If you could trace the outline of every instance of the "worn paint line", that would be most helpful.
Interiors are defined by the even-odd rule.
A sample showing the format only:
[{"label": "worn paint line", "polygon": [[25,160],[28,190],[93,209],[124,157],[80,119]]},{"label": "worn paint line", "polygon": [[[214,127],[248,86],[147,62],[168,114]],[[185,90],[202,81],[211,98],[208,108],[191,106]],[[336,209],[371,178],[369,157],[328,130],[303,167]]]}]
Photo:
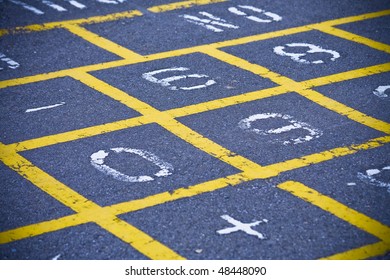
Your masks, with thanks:
[{"label": "worn paint line", "polygon": [[103,49],[119,56],[123,58],[128,59],[135,61],[142,61],[142,56],[130,50],[115,43],[96,34],[84,28],[77,25],[67,24],[63,26],[63,27],[72,33],[93,44]]},{"label": "worn paint line", "polygon": [[144,116],[143,116],[117,121],[110,123],[88,127],[66,132],[41,137],[18,142],[12,144],[8,144],[7,148],[14,150],[18,152],[40,148],[53,145],[91,137],[99,135],[117,131],[129,128],[151,123],[151,119]]},{"label": "worn paint line", "polygon": [[131,18],[144,15],[140,11],[136,10],[131,10],[133,11],[128,11],[116,13],[100,16],[94,16],[92,17],[73,20],[62,21],[56,22],[52,22],[41,24],[36,24],[25,26],[18,27],[7,29],[0,29],[0,35],[13,34],[23,32],[35,32],[49,30],[57,28],[61,28],[68,24],[73,25],[78,25],[100,23],[114,21],[121,19]]},{"label": "worn paint line", "polygon": [[234,153],[220,145],[214,142],[193,130],[177,121],[173,119],[168,118],[164,119],[155,120],[158,124],[166,129],[173,134],[190,144],[214,157],[215,157],[224,162],[227,163],[236,168],[243,171],[247,171],[246,173],[251,176],[256,177],[259,175],[257,173],[259,165],[253,162],[246,158]]},{"label": "worn paint line", "polygon": [[351,41],[368,46],[368,47],[382,51],[388,53],[390,53],[390,47],[389,45],[378,42],[365,37],[333,27],[319,25],[314,28],[320,31],[337,37]]},{"label": "worn paint line", "polygon": [[386,122],[380,120],[367,115],[354,109],[334,100],[323,95],[311,89],[307,89],[299,90],[299,88],[296,92],[308,99],[320,105],[321,106],[339,114],[359,123],[374,129],[385,133],[390,135],[390,124]]},{"label": "worn paint line", "polygon": [[150,7],[149,6],[148,11],[152,12],[157,13],[175,10],[186,8],[189,8],[195,6],[205,5],[223,2],[225,2],[228,0],[192,0],[188,1],[184,1],[166,4]]},{"label": "worn paint line", "polygon": [[316,164],[336,158],[340,157],[354,154],[360,151],[372,149],[380,147],[386,144],[390,143],[390,136],[386,136],[368,140],[367,142],[360,144],[356,144],[348,146],[339,147],[321,152],[292,159],[286,161],[273,164],[263,167],[266,168],[270,168],[279,173],[277,174],[284,172],[304,167]]},{"label": "worn paint line", "polygon": [[184,260],[185,258],[181,256],[177,253],[163,244],[153,238],[144,232],[124,221],[120,219],[115,217],[114,219],[110,218],[97,220],[96,223],[103,228],[118,238],[127,243],[140,252],[144,255],[153,260]]},{"label": "worn paint line", "polygon": [[381,64],[362,68],[343,72],[322,77],[312,79],[300,82],[303,87],[308,89],[309,88],[322,86],[335,83],[356,79],[382,73],[390,72],[390,63],[385,63]]},{"label": "worn paint line", "polygon": [[84,84],[106,95],[115,100],[144,115],[149,115],[158,114],[161,112],[148,105],[147,103],[143,102],[136,98],[131,96],[128,94],[102,81],[87,73],[80,71],[74,72],[73,71],[71,75],[74,79],[78,80]]},{"label": "worn paint line", "polygon": [[355,210],[350,208],[343,204],[331,198],[324,195],[313,189],[308,187],[301,183],[292,181],[290,181],[277,185],[277,187],[290,193],[297,197],[302,199],[320,208],[325,211],[330,213],[356,227],[379,238],[388,243],[390,242],[390,227],[387,226]]},{"label": "worn paint line", "polygon": [[343,252],[332,255],[327,257],[321,258],[323,260],[361,260],[371,258],[378,256],[384,255],[389,252],[390,252],[390,245],[384,242],[378,242],[376,243],[367,245],[357,248],[353,249]]},{"label": "worn paint line", "polygon": [[44,106],[42,107],[32,108],[25,110],[25,113],[37,112],[38,111],[50,109],[62,106],[66,104],[65,102],[60,102],[62,103],[59,103],[51,105]]}]

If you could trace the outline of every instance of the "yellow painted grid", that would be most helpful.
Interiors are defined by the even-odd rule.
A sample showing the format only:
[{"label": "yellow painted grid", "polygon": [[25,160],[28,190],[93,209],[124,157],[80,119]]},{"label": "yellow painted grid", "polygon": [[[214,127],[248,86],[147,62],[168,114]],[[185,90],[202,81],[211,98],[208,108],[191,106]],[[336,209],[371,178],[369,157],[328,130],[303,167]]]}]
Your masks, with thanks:
[{"label": "yellow painted grid", "polygon": [[[363,68],[299,82],[220,50],[220,48],[237,45],[315,30],[371,47],[390,54],[390,46],[338,29],[337,25],[390,15],[390,10],[333,20],[225,41],[143,56],[89,31],[82,26],[88,24],[142,16],[142,12],[135,10],[105,16],[13,28],[0,30],[0,36],[20,32],[36,32],[58,28],[63,28],[91,43],[123,58],[121,60],[46,73],[4,81],[0,81],[0,88],[4,88],[62,77],[71,77],[140,113],[141,116],[128,119],[23,141],[6,145],[0,143],[0,161],[75,212],[74,214],[55,219],[0,232],[0,245],[70,227],[88,223],[95,223],[151,259],[184,259],[184,257],[130,224],[118,218],[119,215],[194,196],[257,179],[271,178],[281,173],[382,146],[390,142],[390,124],[357,111],[323,95],[313,89],[315,87],[335,83],[390,71],[390,63]],[[239,169],[239,173],[190,186],[184,186],[172,192],[164,192],[139,199],[102,207],[82,196],[21,156],[20,152],[94,136],[154,122],[190,144],[214,157]],[[292,92],[296,92],[307,99],[363,125],[384,133],[386,136],[372,139],[364,143],[340,147],[266,166],[262,166],[228,150],[179,122],[177,118]],[[88,72],[189,54],[202,53],[255,74],[273,81],[277,86],[193,105],[161,111],[92,76]],[[390,227],[352,209],[298,182],[289,181],[278,185],[277,187],[324,210],[379,239],[378,243],[370,244],[331,256],[324,256],[324,259],[361,259],[378,256],[390,252]],[[186,9],[196,5],[206,5],[226,1],[224,0],[192,0],[151,7],[147,10],[157,13],[179,9]]]}]

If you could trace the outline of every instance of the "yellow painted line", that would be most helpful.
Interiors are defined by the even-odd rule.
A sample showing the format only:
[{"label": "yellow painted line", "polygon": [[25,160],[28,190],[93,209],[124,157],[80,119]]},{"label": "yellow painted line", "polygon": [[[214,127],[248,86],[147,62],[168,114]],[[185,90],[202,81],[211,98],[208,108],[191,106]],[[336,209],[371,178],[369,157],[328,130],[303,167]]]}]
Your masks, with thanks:
[{"label": "yellow painted line", "polygon": [[343,72],[322,77],[312,79],[300,82],[301,85],[305,88],[309,88],[322,86],[335,83],[346,81],[358,78],[361,78],[377,74],[388,72],[390,71],[390,63],[383,63],[385,64],[376,65],[362,68]]},{"label": "yellow painted line", "polygon": [[172,109],[165,111],[169,115],[174,118],[182,117],[200,113],[223,108],[248,102],[262,99],[280,95],[288,92],[285,87],[279,86],[275,87],[261,90],[245,93],[239,95],[222,98],[215,100],[205,102],[187,106],[179,108]]},{"label": "yellow painted line", "polygon": [[246,60],[233,55],[227,53],[217,49],[209,48],[205,48],[202,52],[219,60],[229,64],[250,72],[256,75],[258,75],[269,79],[277,84],[283,85],[283,86],[291,84],[295,84],[296,82],[279,74],[273,72],[266,68],[256,64],[251,63]]},{"label": "yellow painted line", "polygon": [[151,115],[155,114],[156,115],[161,112],[152,107],[146,103],[141,101],[136,98],[131,96],[125,92],[114,87],[109,84],[102,81],[87,73],[80,71],[74,71],[71,75],[74,79],[78,80],[84,84],[100,92],[138,112],[144,115]]},{"label": "yellow painted line", "polygon": [[[332,26],[350,23],[376,18],[385,16],[390,15],[390,9],[386,10],[363,14],[355,16],[346,17],[338,19],[330,20],[317,24],[318,25],[323,25]],[[312,26],[315,27],[314,23]]]},{"label": "yellow painted line", "polygon": [[321,106],[326,108],[359,123],[374,129],[385,133],[390,135],[390,124],[367,115],[336,101],[321,94],[313,90],[309,89],[302,90],[297,90],[297,93],[314,102]]},{"label": "yellow painted line", "polygon": [[375,41],[356,34],[345,31],[334,27],[324,26],[318,25],[320,26],[316,26],[316,29],[320,31],[334,36],[361,44],[365,45],[371,48],[375,49],[388,53],[390,53],[390,46],[386,44]]},{"label": "yellow painted line", "polygon": [[11,144],[7,145],[7,148],[18,152],[40,148],[53,145],[72,141],[91,137],[108,133],[142,125],[151,123],[151,120],[143,116],[117,121],[110,123],[99,125],[56,134],[41,137],[18,142]]},{"label": "yellow painted line", "polygon": [[0,36],[2,35],[18,33],[23,32],[33,32],[49,30],[57,28],[61,28],[67,25],[75,25],[90,24],[107,22],[122,19],[132,18],[138,16],[143,16],[142,12],[135,10],[127,11],[105,15],[79,19],[63,21],[46,23],[42,24],[36,24],[25,26],[8,29],[0,29]]},{"label": "yellow painted line", "polygon": [[156,13],[164,12],[169,11],[186,8],[189,8],[193,6],[205,5],[223,2],[225,2],[228,0],[190,0],[188,1],[184,1],[166,4],[155,6],[148,8],[148,11]]},{"label": "yellow painted line", "polygon": [[[245,171],[248,176],[252,176],[253,178],[257,178],[260,176],[264,176],[264,174],[259,174],[259,165],[239,155],[234,153],[220,145],[214,142],[193,130],[177,121],[173,119],[168,119],[163,120],[158,120],[157,123],[166,129],[173,134],[187,142],[199,149],[240,170]],[[270,170],[267,170],[268,177],[273,175]]]},{"label": "yellow painted line", "polygon": [[390,227],[387,226],[355,210],[350,208],[345,205],[310,188],[301,183],[292,181],[290,181],[277,185],[277,187],[290,193],[297,197],[302,199],[330,213],[352,225],[366,232],[371,234],[388,243],[390,242]]},{"label": "yellow painted line", "polygon": [[383,255],[389,252],[390,250],[390,246],[384,242],[376,242],[378,243],[371,244],[354,249],[350,250],[330,256],[322,258],[322,260],[361,260]]},{"label": "yellow painted line", "polygon": [[21,227],[14,229],[0,232],[0,244],[4,244],[44,234],[79,225],[89,222],[89,220],[86,215],[75,214],[67,216],[57,219],[55,219],[38,223]]},{"label": "yellow painted line", "polygon": [[135,227],[118,218],[112,219],[111,217],[106,219],[100,219],[96,221],[97,224],[108,231],[115,236],[125,242],[129,244],[134,248],[146,256],[153,260],[184,260],[185,258],[181,256],[174,251]]},{"label": "yellow painted line", "polygon": [[279,173],[277,174],[284,172],[304,167],[316,164],[336,158],[348,155],[354,154],[360,151],[372,149],[380,147],[386,144],[390,143],[390,136],[385,136],[383,137],[375,138],[361,144],[356,144],[348,146],[339,147],[321,152],[292,159],[286,161],[273,164],[263,167],[266,168],[270,168]]},{"label": "yellow painted line", "polygon": [[96,34],[78,25],[67,24],[62,26],[72,33],[93,44],[105,50],[124,58],[137,61],[142,61],[142,56],[130,50],[115,43]]}]

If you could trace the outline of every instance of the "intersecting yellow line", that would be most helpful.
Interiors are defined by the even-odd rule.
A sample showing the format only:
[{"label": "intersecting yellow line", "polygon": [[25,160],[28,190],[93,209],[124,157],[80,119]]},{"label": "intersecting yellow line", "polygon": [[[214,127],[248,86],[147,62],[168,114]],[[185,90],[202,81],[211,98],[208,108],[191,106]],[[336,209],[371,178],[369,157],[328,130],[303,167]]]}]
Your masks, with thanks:
[{"label": "intersecting yellow line", "polygon": [[[89,200],[54,178],[15,152],[11,151],[4,145],[0,143],[0,159],[3,163],[46,193],[74,211],[76,212],[89,214],[91,220],[109,232],[130,245],[148,257],[154,259],[184,259],[181,256],[167,247],[140,230],[120,219],[119,218],[90,200]],[[9,230],[6,235],[0,235],[0,244],[9,242],[16,235],[9,234]]]},{"label": "intersecting yellow line", "polygon": [[361,248],[355,249],[329,257],[329,259],[357,259],[375,256],[376,255],[386,253],[390,248],[390,227],[387,226],[365,215],[356,211],[333,199],[324,195],[313,189],[306,186],[301,183],[292,181],[290,181],[277,185],[277,187],[290,193],[297,197],[306,201],[312,204],[358,228],[382,240],[382,242],[377,243],[365,246]]}]

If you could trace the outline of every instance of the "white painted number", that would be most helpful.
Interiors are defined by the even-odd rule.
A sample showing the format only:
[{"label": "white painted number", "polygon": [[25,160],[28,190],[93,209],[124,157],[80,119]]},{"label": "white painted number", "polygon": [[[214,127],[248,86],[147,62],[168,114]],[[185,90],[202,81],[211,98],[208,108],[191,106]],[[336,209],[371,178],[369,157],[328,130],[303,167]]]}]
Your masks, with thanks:
[{"label": "white painted number", "polygon": [[[265,135],[263,136],[271,135],[275,135],[288,132],[293,130],[300,129],[307,131],[308,133],[307,135],[286,140],[281,141],[276,139],[277,142],[282,142],[283,145],[304,143],[319,137],[323,134],[321,130],[314,128],[310,125],[306,123],[295,120],[289,115],[284,115],[276,113],[262,113],[253,115],[240,121],[238,125],[241,129],[248,131],[253,132],[259,135]],[[282,127],[265,130],[260,129],[256,128],[252,128],[252,124],[256,121],[261,121],[267,119],[281,119],[287,121],[288,125]]]},{"label": "white painted number", "polygon": [[248,16],[248,14],[240,10],[236,7],[230,7],[228,10],[232,13],[240,16],[244,16],[248,19],[259,23],[269,23],[275,21],[281,21],[282,17],[276,14],[271,12],[267,12],[261,9],[251,6],[242,5],[238,5],[239,8],[256,12],[257,13],[265,15],[266,17],[265,19],[257,17],[258,16]]},{"label": "white painted number", "polygon": [[[229,22],[210,13],[203,11],[199,13],[203,18],[197,16],[189,15],[179,15],[189,22],[203,27],[214,32],[222,32],[226,29],[239,29],[239,26]],[[231,7],[227,10],[233,14],[240,16],[243,16],[248,19],[258,23],[268,23],[272,22],[281,21],[282,17],[274,13],[265,11],[261,9],[252,6],[244,5],[239,5],[236,7]],[[261,15],[261,17],[247,14],[248,11],[254,12]],[[242,11],[246,9],[246,12]]]},{"label": "white painted number", "polygon": [[378,187],[387,188],[387,190],[390,194],[390,182],[385,182],[380,180],[374,177],[386,172],[390,173],[390,166],[386,166],[381,169],[369,169],[364,172],[365,173],[358,172],[357,176],[360,180],[364,182]]},{"label": "white painted number", "polygon": [[388,98],[388,94],[384,93],[389,89],[390,89],[390,85],[385,85],[387,86],[380,86],[373,91],[374,95],[375,95],[382,99],[386,99]]},{"label": "white painted number", "polygon": [[95,153],[90,156],[92,166],[107,175],[112,177],[117,180],[125,182],[146,182],[155,180],[152,176],[144,175],[136,176],[132,176],[124,174],[105,164],[105,159],[109,156],[110,152],[118,153],[118,154],[123,152],[137,155],[141,157],[146,160],[151,162],[160,168],[160,171],[154,174],[155,177],[165,177],[171,175],[174,167],[170,164],[162,160],[155,155],[147,151],[137,149],[125,148],[120,148],[113,148],[108,151],[101,150]]},{"label": "white painted number", "polygon": [[[15,69],[19,67],[20,65],[19,63],[6,56],[5,54],[1,53],[0,54],[0,61],[5,62],[7,64],[8,68],[13,69]],[[4,69],[0,65],[0,71]]]},{"label": "white painted number", "polygon": [[162,86],[167,87],[171,90],[179,90],[177,89],[186,90],[191,90],[205,88],[212,85],[216,83],[214,80],[210,79],[205,83],[193,86],[187,87],[181,86],[183,87],[178,87],[171,84],[172,82],[184,79],[191,78],[197,78],[195,79],[204,78],[209,78],[207,75],[199,74],[180,75],[172,76],[166,78],[160,79],[156,78],[155,75],[162,73],[168,72],[172,72],[181,71],[181,72],[190,70],[189,68],[181,67],[175,67],[171,68],[161,69],[145,73],[141,76],[145,79],[151,82],[160,84]]},{"label": "white painted number", "polygon": [[260,221],[256,221],[252,223],[243,223],[239,221],[236,220],[228,215],[223,215],[220,217],[234,226],[232,227],[231,227],[223,229],[217,231],[218,234],[223,235],[228,234],[239,231],[242,231],[249,235],[255,236],[259,238],[260,239],[265,239],[264,235],[263,234],[252,229],[252,227],[254,227],[260,224],[269,222],[267,221],[269,220],[264,219]]},{"label": "white painted number", "polygon": [[[324,61],[320,59],[319,60],[311,61],[307,60],[303,57],[307,56],[307,54],[316,53],[327,53],[331,55],[330,61],[334,61],[341,56],[338,52],[331,50],[324,49],[318,46],[312,44],[304,43],[289,43],[284,46],[280,46],[274,47],[273,51],[278,55],[283,56],[287,56],[291,58],[293,60],[299,63],[308,64],[320,64],[324,63]],[[293,53],[285,51],[286,46],[292,48],[298,48],[296,47],[303,48],[301,47],[308,48],[308,50],[304,53]]]}]

